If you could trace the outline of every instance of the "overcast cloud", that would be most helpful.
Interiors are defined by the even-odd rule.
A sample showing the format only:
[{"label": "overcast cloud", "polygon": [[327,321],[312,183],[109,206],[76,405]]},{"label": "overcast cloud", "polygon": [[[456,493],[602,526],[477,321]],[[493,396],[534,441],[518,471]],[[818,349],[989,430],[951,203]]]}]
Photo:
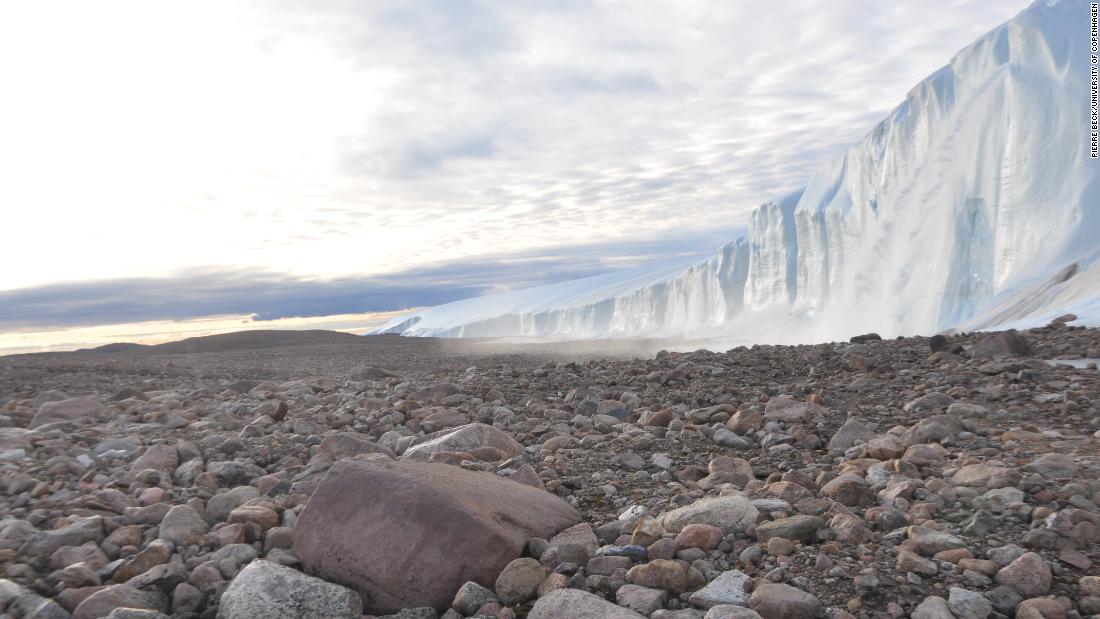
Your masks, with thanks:
[{"label": "overcast cloud", "polygon": [[268,270],[246,269],[190,269],[175,273],[171,278],[137,277],[47,284],[0,292],[0,331],[45,329],[168,320],[177,321],[206,316],[251,315],[253,320],[265,321],[293,317],[379,312],[441,304],[502,289],[526,287],[601,274],[613,269],[704,254],[699,247],[715,245],[741,230],[715,230],[694,239],[674,238],[563,247],[550,251],[533,251],[427,265],[393,274],[328,278],[293,276]]},{"label": "overcast cloud", "polygon": [[[1027,3],[949,0],[915,3],[874,0],[694,2],[649,2],[293,1],[147,3],[112,1],[8,3],[0,7],[0,117],[3,223],[0,324],[71,324],[164,317],[173,290],[186,294],[172,318],[236,311],[269,315],[395,309],[597,272],[688,252],[708,252],[744,223],[752,207],[802,186],[816,162],[860,138],[902,100],[909,88],[982,33],[1011,17]],[[534,256],[538,269],[515,267]],[[257,296],[257,290],[277,288],[284,293]]]}]

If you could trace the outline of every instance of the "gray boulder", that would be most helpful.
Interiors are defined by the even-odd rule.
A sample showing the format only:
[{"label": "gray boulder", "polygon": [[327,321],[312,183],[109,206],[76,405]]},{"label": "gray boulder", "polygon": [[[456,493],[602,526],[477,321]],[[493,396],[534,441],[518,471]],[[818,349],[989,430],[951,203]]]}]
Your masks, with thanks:
[{"label": "gray boulder", "polygon": [[306,575],[301,572],[266,560],[261,559],[252,562],[235,577],[221,597],[217,615],[217,619],[250,619],[254,618],[277,619],[312,618],[321,619],[359,619],[362,614],[362,602],[358,593],[345,587]]},{"label": "gray boulder", "polygon": [[575,589],[558,589],[538,599],[534,606],[528,615],[528,619],[589,619],[597,617],[604,619],[643,619],[643,615],[609,602],[596,595]]}]

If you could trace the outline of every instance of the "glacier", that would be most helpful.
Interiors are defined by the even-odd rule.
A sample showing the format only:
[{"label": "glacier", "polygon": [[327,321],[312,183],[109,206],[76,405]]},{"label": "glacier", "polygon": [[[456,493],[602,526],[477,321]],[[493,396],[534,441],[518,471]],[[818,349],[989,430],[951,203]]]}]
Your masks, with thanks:
[{"label": "glacier", "polygon": [[1100,186],[1097,161],[1089,157],[1089,61],[1088,3],[1083,0],[1040,0],[959,52],[948,64],[918,84],[900,105],[857,144],[820,163],[803,189],[754,209],[744,234],[708,258],[660,264],[570,281],[467,299],[402,315],[372,332],[414,336],[568,338],[630,337],[735,338],[747,342],[792,343],[838,339],[873,330],[885,336],[1035,325],[1070,311],[1089,324],[1100,324]]}]

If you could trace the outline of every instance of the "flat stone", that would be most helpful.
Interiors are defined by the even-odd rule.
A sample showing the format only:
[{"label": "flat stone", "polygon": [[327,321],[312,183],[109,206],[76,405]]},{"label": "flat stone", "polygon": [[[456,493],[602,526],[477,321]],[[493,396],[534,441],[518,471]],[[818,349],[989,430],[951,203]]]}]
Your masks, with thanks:
[{"label": "flat stone", "polygon": [[299,617],[308,617],[340,619],[359,619],[363,613],[360,596],[353,590],[312,577],[290,568],[260,558],[250,563],[232,581],[221,597],[217,615],[218,619],[291,619]]},{"label": "flat stone", "polygon": [[[762,619],[761,615],[755,611],[745,607],[733,605],[719,605],[710,608],[702,619]],[[653,615],[654,619],[658,619],[657,615]]]},{"label": "flat stone", "polygon": [[716,578],[699,590],[691,594],[689,598],[689,603],[707,609],[719,605],[726,605],[747,606],[750,596],[745,590],[747,583],[751,581],[751,577],[737,569],[723,572]]},{"label": "flat stone", "polygon": [[764,419],[779,421],[792,424],[801,424],[816,416],[828,414],[828,410],[818,404],[810,402],[801,402],[785,397],[777,397],[769,400],[765,407]]},{"label": "flat stone", "polygon": [[95,399],[81,397],[43,403],[28,425],[29,428],[36,428],[45,424],[89,418],[90,419],[106,417],[110,413],[110,409]]},{"label": "flat stone", "polygon": [[1089,569],[1093,563],[1091,559],[1081,551],[1070,549],[1064,549],[1059,552],[1058,559],[1062,562],[1077,568],[1083,571]]},{"label": "flat stone", "polygon": [[934,561],[924,558],[917,554],[907,550],[899,550],[895,566],[896,571],[900,573],[912,572],[918,574],[933,576],[938,573],[938,569],[937,565]]},{"label": "flat stone", "polygon": [[155,610],[127,608],[116,608],[107,615],[105,619],[169,619],[168,615]]},{"label": "flat stone", "polygon": [[990,410],[986,407],[972,403],[958,402],[954,402],[946,409],[948,414],[956,415],[962,418],[977,418],[986,417],[990,414]]},{"label": "flat stone", "polygon": [[616,601],[619,606],[627,608],[646,616],[663,607],[668,596],[665,590],[650,588],[631,584],[627,584],[620,587],[616,592]]},{"label": "flat stone", "polygon": [[644,619],[643,615],[612,603],[598,596],[576,589],[558,589],[537,600],[526,619],[591,619],[595,618],[606,619]]},{"label": "flat stone", "polygon": [[930,392],[905,404],[903,408],[906,412],[911,412],[933,410],[947,407],[954,402],[954,399],[942,393],[936,392]]},{"label": "flat stone", "polygon": [[318,447],[318,452],[330,455],[336,460],[353,457],[362,454],[369,454],[374,453],[383,454],[391,458],[396,458],[396,454],[389,448],[372,441],[367,435],[355,432],[341,432],[326,436]]},{"label": "flat stone", "polygon": [[623,557],[629,558],[636,562],[643,561],[647,558],[648,554],[647,548],[638,544],[628,544],[626,545],[614,545],[602,548],[600,550],[600,555]]},{"label": "flat stone", "polygon": [[993,489],[1014,486],[1019,483],[1021,476],[1017,470],[990,463],[980,463],[965,466],[959,469],[951,479],[958,486]]},{"label": "flat stone", "polygon": [[778,583],[764,583],[757,586],[750,597],[748,607],[760,614],[763,619],[816,619],[821,616],[823,610],[821,602],[813,595],[789,585]]},{"label": "flat stone", "polygon": [[719,428],[714,434],[712,438],[713,442],[717,445],[737,449],[750,449],[754,445],[753,441],[745,437],[741,436],[726,428]]},{"label": "flat stone", "polygon": [[700,610],[691,608],[674,611],[665,609],[657,610],[651,615],[651,619],[704,619],[705,613]]},{"label": "flat stone", "polygon": [[500,450],[508,457],[513,457],[523,453],[523,446],[510,435],[497,428],[479,423],[474,423],[451,429],[442,430],[417,439],[401,454],[405,460],[427,461],[433,453],[442,451],[453,452],[462,452],[481,447],[492,447]]},{"label": "flat stone", "polygon": [[758,512],[749,499],[741,495],[720,496],[700,499],[687,506],[670,511],[661,518],[661,523],[665,531],[676,533],[689,524],[705,524],[717,527],[727,533],[744,531],[748,526],[755,524]]},{"label": "flat stone", "polygon": [[1080,468],[1076,461],[1071,457],[1065,454],[1057,453],[1046,453],[1037,457],[1023,467],[1025,470],[1039,474],[1045,477],[1054,478],[1071,478],[1075,476]]},{"label": "flat stone", "polygon": [[601,556],[590,559],[586,568],[586,573],[593,575],[604,575],[609,576],[619,569],[629,570],[633,565],[633,561],[629,557],[621,556]]},{"label": "flat stone", "polygon": [[258,525],[261,531],[265,531],[279,524],[279,514],[274,510],[263,505],[257,505],[249,504],[237,508],[232,511],[227,518],[228,523],[253,524]]},{"label": "flat stone", "polygon": [[756,534],[759,541],[765,542],[774,537],[807,542],[812,541],[817,531],[824,528],[825,524],[821,517],[805,515],[796,515],[759,524],[756,529]]},{"label": "flat stone", "polygon": [[921,554],[931,556],[942,551],[966,547],[966,543],[961,539],[948,533],[917,525],[906,528],[908,538],[916,544]]},{"label": "flat stone", "polygon": [[147,590],[139,589],[128,584],[115,584],[99,590],[84,599],[73,611],[72,619],[97,619],[107,616],[116,608],[133,608],[168,612],[168,598],[158,590]]},{"label": "flat stone", "polygon": [[360,365],[353,368],[349,371],[349,377],[355,380],[380,380],[388,378],[401,378],[398,374],[392,372],[384,369],[373,366]]}]

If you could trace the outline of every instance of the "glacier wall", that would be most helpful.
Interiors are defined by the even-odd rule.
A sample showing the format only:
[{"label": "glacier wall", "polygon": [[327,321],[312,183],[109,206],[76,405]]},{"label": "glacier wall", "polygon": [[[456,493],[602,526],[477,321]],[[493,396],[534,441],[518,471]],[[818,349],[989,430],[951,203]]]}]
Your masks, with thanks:
[{"label": "glacier wall", "polygon": [[[833,339],[871,330],[887,335],[937,332],[964,324],[972,328],[994,325],[981,316],[1009,316],[1017,322],[1028,317],[1018,298],[1051,290],[1051,280],[1072,273],[1089,273],[1100,258],[1100,185],[1097,162],[1088,157],[1088,4],[1083,0],[1041,0],[960,52],[950,63],[911,89],[905,101],[856,145],[822,162],[802,191],[758,207],[750,216],[746,234],[703,261],[645,268],[460,301],[399,318],[376,331],[452,337],[739,336],[748,341],[788,342]],[[1072,280],[1055,281],[1061,294],[1092,308],[1100,295],[1093,279]],[[1008,303],[1016,312],[993,311]]]}]

